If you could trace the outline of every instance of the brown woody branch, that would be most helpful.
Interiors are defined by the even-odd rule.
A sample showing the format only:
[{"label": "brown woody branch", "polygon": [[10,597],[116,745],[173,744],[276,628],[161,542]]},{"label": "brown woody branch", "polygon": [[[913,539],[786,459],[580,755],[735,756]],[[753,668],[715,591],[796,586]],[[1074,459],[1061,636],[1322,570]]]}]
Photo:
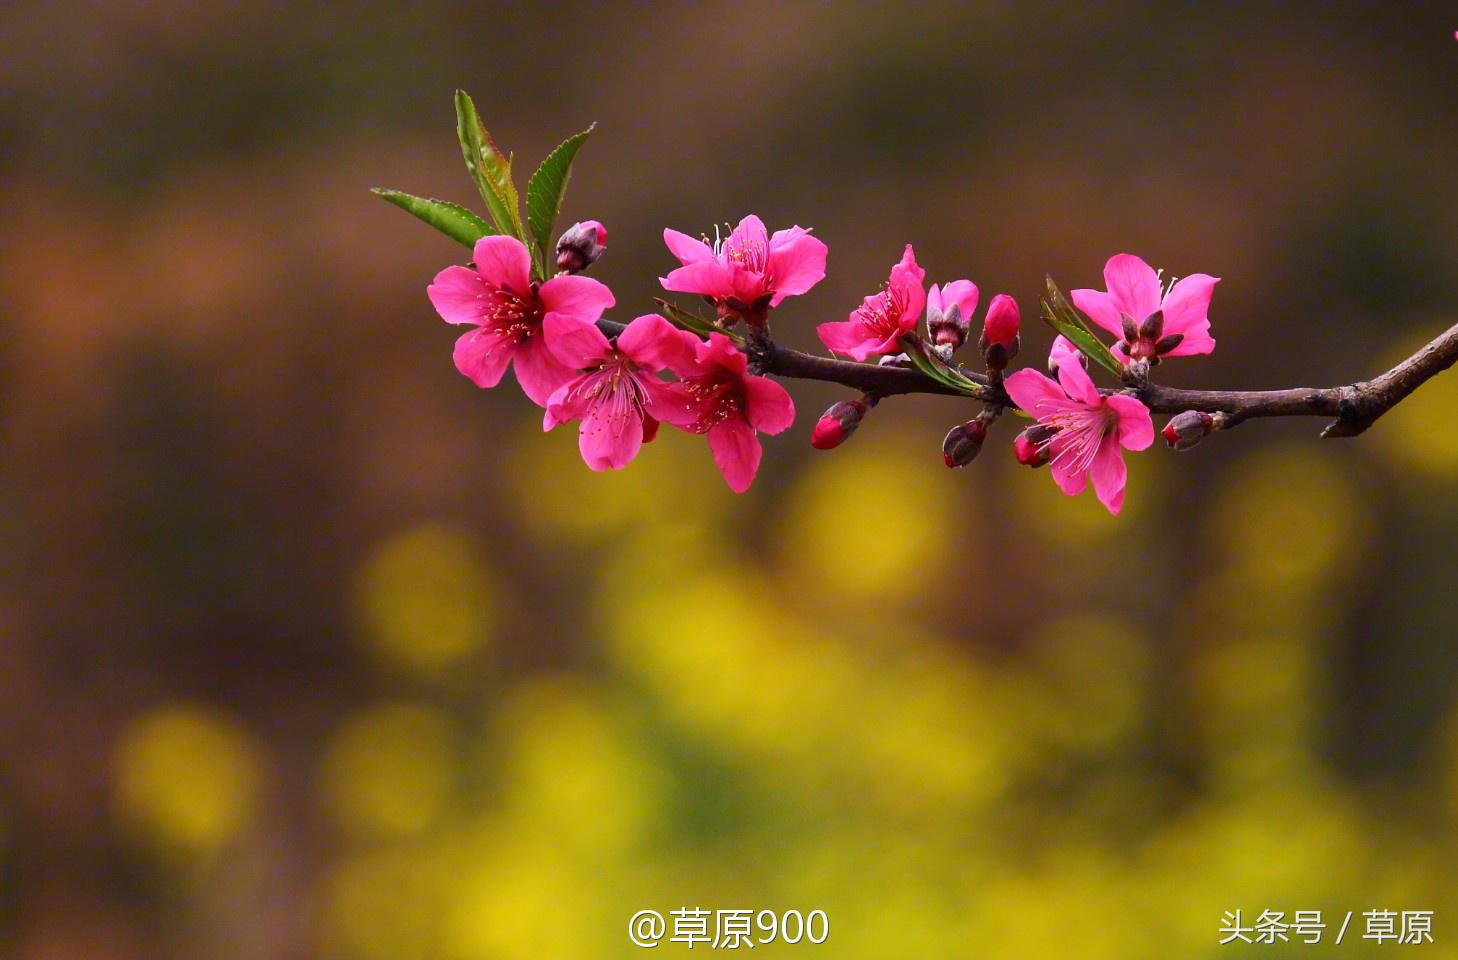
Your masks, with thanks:
[{"label": "brown woody branch", "polygon": [[[1153,413],[1173,415],[1189,410],[1223,414],[1225,428],[1254,417],[1319,416],[1334,418],[1321,433],[1323,437],[1352,437],[1360,434],[1429,379],[1458,362],[1458,325],[1454,325],[1399,364],[1373,379],[1337,387],[1239,391],[1181,389],[1151,383],[1103,393],[1128,392],[1138,397]],[[880,397],[916,393],[967,396],[908,367],[874,365],[817,356],[778,346],[767,340],[749,349],[761,371],[782,378],[815,380],[840,384]],[[977,383],[981,389],[975,399],[1015,407],[999,387],[991,386],[984,375],[962,369],[962,374]],[[621,332],[624,325],[604,319],[598,324],[609,337]]]}]

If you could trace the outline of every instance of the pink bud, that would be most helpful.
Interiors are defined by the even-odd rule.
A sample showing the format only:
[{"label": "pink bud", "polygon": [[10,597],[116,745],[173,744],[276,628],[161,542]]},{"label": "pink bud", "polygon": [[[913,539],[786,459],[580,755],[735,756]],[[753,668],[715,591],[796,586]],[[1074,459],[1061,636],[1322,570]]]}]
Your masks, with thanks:
[{"label": "pink bud", "polygon": [[1186,450],[1195,446],[1216,427],[1215,419],[1211,414],[1198,411],[1185,411],[1172,418],[1161,433],[1169,446],[1177,450]]},{"label": "pink bud", "polygon": [[1018,338],[1020,325],[1020,312],[1015,300],[1009,295],[999,294],[991,301],[984,320],[983,334],[988,344],[998,344],[1011,348],[1014,342]]},{"label": "pink bud", "polygon": [[581,272],[597,260],[605,250],[607,231],[599,221],[590,220],[576,223],[562,234],[556,246],[556,263],[559,270],[571,273]]},{"label": "pink bud", "polygon": [[944,461],[949,468],[957,468],[965,466],[974,460],[980,451],[986,436],[986,427],[981,421],[975,419],[950,429],[943,442]]},{"label": "pink bud", "polygon": [[832,449],[840,445],[855,431],[868,408],[864,401],[839,401],[831,406],[816,423],[812,432],[811,443],[814,448],[824,450]]},{"label": "pink bud", "polygon": [[1035,468],[1046,464],[1050,458],[1049,442],[1056,431],[1042,424],[1029,428],[1020,433],[1014,442],[1014,452],[1019,463]]},{"label": "pink bud", "polygon": [[999,294],[990,302],[979,343],[985,363],[990,371],[1000,371],[1006,368],[1010,360],[1017,354],[1019,347],[1020,314],[1015,299],[1005,294]]}]

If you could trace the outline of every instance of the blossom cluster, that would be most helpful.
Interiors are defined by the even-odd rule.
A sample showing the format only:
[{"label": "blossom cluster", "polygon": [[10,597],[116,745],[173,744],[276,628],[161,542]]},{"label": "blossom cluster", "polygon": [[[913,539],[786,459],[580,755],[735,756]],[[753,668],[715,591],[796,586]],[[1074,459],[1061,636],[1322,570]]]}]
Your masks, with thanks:
[{"label": "blossom cluster", "polygon": [[[475,241],[471,266],[451,266],[440,272],[426,292],[443,320],[471,328],[457,340],[454,356],[458,370],[479,387],[495,387],[510,366],[525,395],[544,409],[544,430],[577,421],[582,459],[595,471],[626,467],[663,424],[704,437],[729,488],[741,493],[751,485],[763,455],[759,434],[777,434],[792,426],[795,406],[785,389],[754,368],[736,324],[766,339],[770,312],[788,298],[807,293],[826,275],[827,246],[799,225],[772,233],[752,214],[715,241],[666,228],[663,241],[680,264],[660,280],[664,290],[703,297],[717,312],[696,331],[661,314],[642,314],[610,336],[599,323],[616,300],[605,283],[580,275],[606,250],[607,230],[594,220],[574,224],[557,243],[556,276],[536,281],[529,247],[515,236],[489,235]],[[1048,467],[1060,490],[1073,496],[1090,486],[1112,514],[1122,508],[1127,474],[1122,452],[1146,450],[1155,439],[1151,414],[1134,389],[1101,391],[1090,377],[1088,356],[1066,336],[1056,337],[1048,358],[1049,376],[1030,368],[1002,373],[1019,349],[1020,310],[1012,297],[1000,293],[988,304],[977,343],[992,383],[1007,397],[948,433],[942,448],[947,466],[963,467],[979,454],[989,427],[1010,403],[1035,421],[1011,445],[1019,463]],[[857,361],[906,366],[912,351],[953,371],[953,354],[967,342],[980,299],[977,285],[966,278],[925,287],[926,274],[909,243],[879,291],[865,297],[844,321],[819,324],[818,337],[831,352]],[[1094,324],[1118,338],[1110,354],[1139,378],[1159,359],[1209,353],[1214,347],[1207,312],[1217,278],[1197,273],[1164,287],[1157,272],[1138,256],[1118,254],[1104,266],[1105,290],[1074,289],[1071,299]],[[810,442],[819,449],[832,449],[850,437],[879,398],[870,393],[834,404],[816,423]],[[1163,432],[1170,446],[1185,450],[1219,425],[1211,415],[1192,411],[1173,418]]]},{"label": "blossom cluster", "polygon": [[[750,372],[747,356],[726,333],[711,332],[706,341],[657,314],[640,315],[610,339],[597,325],[615,301],[612,291],[600,281],[579,275],[606,248],[606,230],[594,220],[573,226],[558,243],[558,274],[542,282],[533,281],[531,253],[526,244],[513,236],[484,236],[475,242],[472,267],[451,266],[439,273],[426,292],[444,321],[471,327],[457,341],[454,354],[457,369],[479,387],[496,387],[510,365],[523,392],[544,410],[544,430],[577,420],[581,457],[594,470],[620,469],[630,463],[663,423],[706,438],[715,462],[729,487],[741,493],[751,485],[763,453],[758,433],[779,434],[794,422],[794,404],[782,385]],[[697,241],[673,230],[665,231],[665,242],[683,264],[662,280],[665,289],[702,294],[716,303],[722,316],[762,316],[788,296],[805,292],[825,276],[826,246],[799,227],[769,235],[759,218],[750,216],[719,244]]]},{"label": "blossom cluster", "polygon": [[[544,409],[544,430],[577,421],[581,456],[592,470],[620,470],[655,436],[661,424],[706,437],[714,461],[731,489],[741,493],[751,485],[763,455],[759,434],[777,434],[792,426],[795,406],[784,388],[755,370],[737,324],[766,339],[770,312],[790,297],[808,293],[826,274],[827,246],[799,225],[772,233],[752,214],[716,241],[665,229],[664,244],[680,264],[660,280],[664,290],[701,296],[717,314],[696,331],[662,314],[642,314],[610,336],[599,323],[616,300],[605,283],[579,275],[604,253],[608,231],[595,220],[574,224],[557,243],[557,274],[543,281],[533,279],[531,250],[515,236],[491,235],[475,241],[472,265],[447,267],[428,288],[428,296],[443,320],[471,328],[456,341],[457,369],[479,387],[497,386],[509,365],[526,396]],[[1123,452],[1145,450],[1155,439],[1151,414],[1134,389],[1100,391],[1089,374],[1089,358],[1066,335],[1056,337],[1048,358],[1049,376],[1030,368],[1002,373],[1019,350],[1020,311],[1013,297],[1000,293],[989,302],[977,342],[990,380],[1007,398],[949,432],[942,447],[947,466],[963,467],[979,454],[991,424],[1010,403],[1034,420],[1011,444],[1016,460],[1031,467],[1046,465],[1061,491],[1074,496],[1090,485],[1109,512],[1120,512],[1127,482]],[[980,299],[977,285],[966,278],[925,287],[926,274],[909,244],[879,290],[863,299],[844,321],[819,324],[818,337],[830,351],[857,361],[906,366],[911,352],[954,371],[953,354],[967,342]],[[1157,272],[1138,256],[1118,254],[1104,266],[1105,290],[1074,289],[1071,300],[1094,324],[1118,338],[1110,354],[1137,379],[1162,358],[1210,353],[1214,346],[1207,314],[1216,278],[1198,273],[1164,287]],[[879,398],[870,393],[834,404],[816,423],[810,441],[818,449],[833,449],[851,436]],[[1163,432],[1170,446],[1185,450],[1219,425],[1210,414],[1191,411],[1173,418]]]}]

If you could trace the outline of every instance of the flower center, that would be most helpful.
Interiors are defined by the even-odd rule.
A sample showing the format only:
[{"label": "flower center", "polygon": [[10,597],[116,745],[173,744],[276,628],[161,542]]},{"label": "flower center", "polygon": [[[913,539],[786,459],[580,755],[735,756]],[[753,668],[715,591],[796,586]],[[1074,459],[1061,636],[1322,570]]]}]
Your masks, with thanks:
[{"label": "flower center", "polygon": [[906,306],[904,298],[895,288],[888,287],[872,297],[867,297],[856,312],[859,320],[871,332],[882,337],[888,337],[898,330],[900,317]]},{"label": "flower center", "polygon": [[1039,422],[1055,431],[1039,445],[1051,451],[1053,464],[1068,467],[1071,472],[1085,472],[1090,469],[1102,442],[1118,428],[1118,413],[1107,406],[1092,407],[1082,406],[1068,408],[1044,402],[1039,404],[1039,408],[1052,408],[1049,414],[1039,414]]},{"label": "flower center", "polygon": [[689,399],[688,407],[696,412],[696,421],[685,429],[700,435],[731,418],[742,414],[744,402],[742,388],[736,379],[719,373],[714,373],[681,381],[681,387]]},{"label": "flower center", "polygon": [[733,264],[748,272],[765,275],[768,265],[768,244],[757,237],[731,234],[728,238],[721,239],[717,237],[712,246],[716,255],[728,263]]},{"label": "flower center", "polygon": [[540,328],[544,316],[540,302],[535,295],[525,296],[507,288],[488,285],[488,292],[485,296],[486,304],[481,325],[491,328],[501,339],[523,340],[537,332]]},{"label": "flower center", "polygon": [[606,405],[608,414],[615,417],[631,414],[641,415],[647,404],[647,391],[637,374],[636,367],[626,358],[615,351],[597,367],[583,371],[586,375],[572,392],[593,405]]}]

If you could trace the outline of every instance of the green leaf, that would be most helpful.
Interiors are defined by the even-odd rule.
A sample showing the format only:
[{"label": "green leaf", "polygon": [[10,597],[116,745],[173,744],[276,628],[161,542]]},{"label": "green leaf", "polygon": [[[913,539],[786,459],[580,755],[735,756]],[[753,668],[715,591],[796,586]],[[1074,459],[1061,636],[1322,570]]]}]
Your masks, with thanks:
[{"label": "green leaf", "polygon": [[739,346],[743,345],[742,338],[726,330],[718,324],[699,315],[661,298],[654,298],[654,302],[661,308],[667,318],[677,326],[705,338],[711,333],[719,333],[727,335]]},{"label": "green leaf", "polygon": [[1108,347],[1099,339],[1083,316],[1069,303],[1050,276],[1047,280],[1047,298],[1040,300],[1043,319],[1059,333],[1066,337],[1078,350],[1116,376],[1122,378],[1126,369],[1114,356]]},{"label": "green leaf", "polygon": [[917,370],[929,378],[949,388],[970,396],[980,396],[983,389],[981,385],[967,378],[928,352],[925,342],[918,338],[908,343],[909,338],[903,338],[902,345],[908,358]]},{"label": "green leaf", "polygon": [[570,137],[553,150],[529,179],[527,190],[527,210],[528,224],[537,246],[544,267],[555,248],[554,226],[571,173],[571,167],[577,151],[595,127],[594,123],[586,129]]},{"label": "green leaf", "polygon": [[423,198],[399,191],[383,188],[373,188],[371,192],[409,213],[470,249],[480,237],[496,233],[495,229],[470,210],[457,204],[436,199]]},{"label": "green leaf", "polygon": [[456,90],[455,102],[458,122],[458,134],[467,168],[478,188],[499,233],[514,236],[526,243],[527,237],[521,220],[519,196],[512,180],[510,159],[497,148],[481,121],[471,98],[462,90]]}]

